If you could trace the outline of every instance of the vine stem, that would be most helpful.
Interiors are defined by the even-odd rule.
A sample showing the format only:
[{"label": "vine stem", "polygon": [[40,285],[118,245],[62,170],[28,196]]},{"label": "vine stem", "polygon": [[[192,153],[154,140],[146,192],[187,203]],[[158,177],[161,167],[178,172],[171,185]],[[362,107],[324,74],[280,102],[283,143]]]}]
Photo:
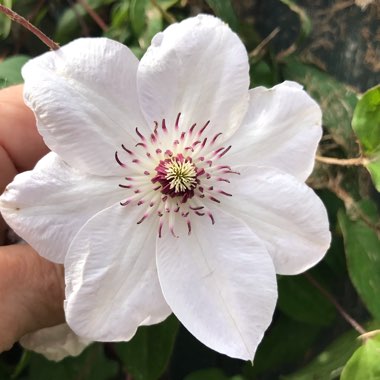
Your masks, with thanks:
[{"label": "vine stem", "polygon": [[353,317],[349,315],[337,301],[333,296],[332,294],[328,292],[325,288],[322,287],[314,277],[307,273],[303,274],[311,284],[318,289],[325,298],[331,302],[342,317],[361,335],[367,334],[367,332],[364,327],[357,322]]},{"label": "vine stem", "polygon": [[13,21],[18,23],[31,32],[37,37],[46,45],[52,50],[57,50],[61,47],[46,35],[39,29],[32,24],[26,19],[6,6],[0,4],[0,12],[4,14],[8,17]]},{"label": "vine stem", "polygon": [[367,164],[368,160],[362,156],[354,158],[344,159],[337,158],[331,157],[327,157],[316,155],[315,159],[319,162],[329,164],[343,166],[363,166]]},{"label": "vine stem", "polygon": [[81,5],[94,21],[102,30],[104,32],[106,32],[108,30],[108,26],[107,25],[103,20],[89,4],[86,0],[77,0],[80,5]]}]

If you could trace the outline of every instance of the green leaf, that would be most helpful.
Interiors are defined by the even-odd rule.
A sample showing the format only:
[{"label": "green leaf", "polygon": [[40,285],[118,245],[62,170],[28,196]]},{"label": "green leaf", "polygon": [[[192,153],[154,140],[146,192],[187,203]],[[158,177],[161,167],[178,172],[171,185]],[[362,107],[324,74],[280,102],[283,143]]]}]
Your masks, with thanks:
[{"label": "green leaf", "polygon": [[105,357],[102,344],[93,344],[88,348],[78,357],[69,357],[59,362],[55,362],[49,361],[42,356],[41,355],[32,353],[31,355],[28,380],[54,379],[55,380],[82,380],[86,379],[97,380],[107,380],[116,376],[118,369],[117,363],[113,361],[109,360]]},{"label": "green leaf", "polygon": [[379,296],[380,284],[380,241],[374,229],[368,226],[368,223],[376,222],[378,219],[376,207],[374,203],[370,201],[363,201],[357,204],[362,215],[366,218],[366,222],[360,219],[354,221],[341,209],[338,214],[338,221],[343,234],[348,271],[352,282],[358,293],[370,312],[376,319],[380,320],[380,300]]},{"label": "green leaf", "polygon": [[143,32],[146,26],[146,8],[148,4],[148,0],[131,0],[130,5],[129,15],[132,29],[137,37],[139,37]]},{"label": "green leaf", "polygon": [[[0,37],[4,39],[7,38],[10,32],[11,28],[12,22],[10,18],[3,14],[0,14]],[[12,9],[12,0],[4,0],[0,2],[2,4],[8,8]]]},{"label": "green leaf", "polygon": [[228,380],[228,378],[221,370],[216,368],[212,368],[212,369],[201,370],[190,374],[190,375],[186,376],[184,380]]},{"label": "green leaf", "polygon": [[21,75],[21,69],[24,64],[31,58],[25,55],[24,55],[16,55],[6,59],[0,63],[0,89],[12,85],[22,83],[23,79]]},{"label": "green leaf", "polygon": [[[90,23],[94,23],[92,19],[88,15],[86,11],[81,4],[75,4],[65,10],[59,20],[56,28],[54,36],[54,40],[61,44],[67,43],[81,35],[81,30],[82,28],[81,23],[85,23],[86,25]],[[92,9],[97,10],[101,7],[113,2],[113,0],[87,0],[89,5]]]},{"label": "green leaf", "polygon": [[311,95],[321,106],[323,113],[323,124],[335,141],[346,151],[349,156],[352,156],[357,150],[356,138],[351,127],[351,122],[355,106],[357,102],[357,95],[354,91],[325,73],[312,66],[300,62],[295,59],[287,59],[285,64],[282,68],[285,79],[294,80],[304,85],[306,89]]},{"label": "green leaf", "polygon": [[126,343],[121,343],[116,346],[116,350],[119,356],[126,368],[127,373],[131,375],[136,380],[156,380],[162,375],[166,368],[172,352],[179,324],[177,319],[173,315],[160,324],[152,326],[141,326],[132,340]]},{"label": "green leaf", "polygon": [[239,29],[239,21],[233,8],[231,4],[231,0],[206,0],[207,5],[208,4],[215,14],[217,16],[227,23],[234,31],[238,31]]},{"label": "green leaf", "polygon": [[[360,341],[357,340],[358,334],[355,330],[351,330],[340,337],[310,362],[306,367],[295,373],[281,378],[283,380],[333,380],[338,379],[346,363],[358,347],[360,347]],[[372,322],[365,327],[369,330],[377,329],[378,323]]]},{"label": "green leaf", "polygon": [[294,320],[320,326],[329,326],[335,317],[335,308],[326,299],[303,275],[300,276],[283,276],[279,277],[278,282],[279,297],[277,305],[282,312]]},{"label": "green leaf", "polygon": [[380,191],[380,84],[365,93],[359,101],[355,109],[352,121],[352,126],[360,141],[364,155],[368,158],[369,162],[366,166],[370,173],[377,190]]},{"label": "green leaf", "polygon": [[209,369],[201,370],[194,372],[187,376],[186,376],[184,380],[243,380],[245,379],[241,376],[237,375],[237,376],[230,377],[232,378],[226,376],[220,369],[216,368],[211,368]]},{"label": "green leaf", "polygon": [[272,372],[276,372],[282,367],[291,365],[302,360],[310,349],[317,338],[321,330],[321,326],[315,326],[308,324],[297,322],[280,313],[280,315],[273,323],[267,332],[256,353],[253,367],[250,362],[245,365],[243,374],[249,379],[256,379],[256,377],[263,374],[268,375]]},{"label": "green leaf", "polygon": [[376,336],[376,337],[366,340],[364,344],[359,348],[355,352],[349,360],[343,370],[341,376],[340,380],[380,380],[380,336]]}]

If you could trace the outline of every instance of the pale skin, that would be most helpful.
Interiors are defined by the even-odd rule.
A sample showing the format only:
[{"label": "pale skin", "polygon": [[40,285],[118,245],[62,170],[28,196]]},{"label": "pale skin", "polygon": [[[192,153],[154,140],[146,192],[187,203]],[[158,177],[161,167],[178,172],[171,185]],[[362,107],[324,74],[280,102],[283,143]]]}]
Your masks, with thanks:
[{"label": "pale skin", "polygon": [[[9,349],[25,334],[42,328],[56,325],[64,322],[63,302],[64,296],[63,266],[52,263],[42,258],[28,244],[20,244],[3,246],[7,228],[0,215],[0,353]],[[17,173],[32,169],[38,160],[49,151],[36,129],[34,115],[24,104],[22,94],[22,86],[14,86],[0,91],[0,195]]]}]

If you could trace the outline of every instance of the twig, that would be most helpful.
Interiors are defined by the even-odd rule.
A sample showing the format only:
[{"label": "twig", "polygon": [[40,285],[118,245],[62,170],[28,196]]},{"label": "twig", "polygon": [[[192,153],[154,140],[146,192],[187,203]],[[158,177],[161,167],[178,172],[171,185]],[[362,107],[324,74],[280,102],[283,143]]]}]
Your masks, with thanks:
[{"label": "twig", "polygon": [[266,47],[273,38],[280,32],[280,28],[278,27],[276,27],[273,31],[258,44],[254,50],[249,53],[249,57],[252,58],[257,57],[260,53],[264,47]]},{"label": "twig", "polygon": [[369,160],[362,156],[354,158],[344,159],[343,159],[331,157],[318,156],[318,155],[315,157],[316,161],[327,164],[343,166],[363,166],[367,164]]},{"label": "twig", "polygon": [[325,298],[331,302],[342,317],[361,335],[366,334],[367,332],[362,325],[359,324],[354,318],[349,315],[330,293],[317,282],[318,281],[308,273],[305,273],[304,275],[310,283],[318,289]]},{"label": "twig", "polygon": [[104,32],[106,32],[108,30],[108,26],[107,25],[103,20],[96,12],[88,3],[86,0],[77,0],[80,4],[90,16],[94,21],[102,30]]},{"label": "twig", "polygon": [[31,32],[37,37],[46,45],[52,50],[57,50],[61,47],[59,45],[47,36],[39,29],[36,27],[23,17],[12,10],[5,6],[0,4],[0,12],[4,14],[8,17],[13,21],[18,23]]}]

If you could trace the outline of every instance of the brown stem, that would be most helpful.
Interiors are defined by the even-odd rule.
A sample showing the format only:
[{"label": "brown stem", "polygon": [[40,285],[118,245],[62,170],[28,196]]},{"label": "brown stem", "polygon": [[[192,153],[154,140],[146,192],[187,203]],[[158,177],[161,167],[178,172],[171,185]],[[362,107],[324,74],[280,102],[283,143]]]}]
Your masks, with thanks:
[{"label": "brown stem", "polygon": [[345,159],[330,157],[318,156],[318,155],[315,157],[316,161],[327,164],[343,166],[362,166],[367,164],[368,163],[367,159],[361,156],[360,157]]},{"label": "brown stem", "polygon": [[77,0],[85,10],[95,22],[102,30],[104,32],[106,32],[108,30],[108,26],[106,24],[103,20],[88,3],[86,0]]},{"label": "brown stem", "polygon": [[317,280],[308,273],[305,273],[304,275],[310,283],[318,289],[325,298],[331,302],[342,317],[360,334],[366,334],[367,332],[354,318],[350,316],[330,293],[317,282]]},{"label": "brown stem", "polygon": [[251,58],[258,57],[263,49],[271,42],[280,31],[280,27],[276,27],[272,32],[259,43],[254,50],[249,53],[249,57]]},{"label": "brown stem", "polygon": [[23,17],[18,14],[12,10],[5,6],[0,4],[0,12],[4,14],[8,17],[13,21],[18,23],[31,32],[37,37],[46,45],[52,50],[57,50],[61,47],[59,45],[47,36],[39,29],[36,27]]}]

